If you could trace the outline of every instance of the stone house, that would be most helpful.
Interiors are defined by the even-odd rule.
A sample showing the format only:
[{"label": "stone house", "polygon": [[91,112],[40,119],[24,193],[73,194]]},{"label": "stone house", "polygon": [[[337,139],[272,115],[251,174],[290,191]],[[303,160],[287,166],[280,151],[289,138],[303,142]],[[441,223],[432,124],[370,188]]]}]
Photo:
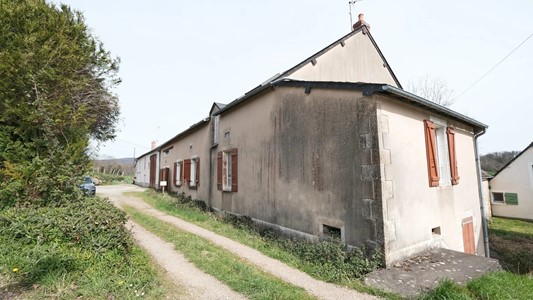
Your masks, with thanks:
[{"label": "stone house", "polygon": [[[349,245],[378,247],[384,252],[387,265],[432,247],[441,247],[480,255],[484,254],[475,145],[477,136],[485,132],[486,125],[403,90],[372,36],[361,28],[348,34],[292,68],[270,79],[227,105],[215,103],[206,118],[159,146],[159,183],[165,182],[166,191],[183,192],[217,210],[251,217],[257,223],[274,228],[286,234],[316,240],[321,237],[338,236]],[[155,154],[150,152],[139,157],[138,162]],[[146,168],[146,164],[137,164],[138,169]]]}]

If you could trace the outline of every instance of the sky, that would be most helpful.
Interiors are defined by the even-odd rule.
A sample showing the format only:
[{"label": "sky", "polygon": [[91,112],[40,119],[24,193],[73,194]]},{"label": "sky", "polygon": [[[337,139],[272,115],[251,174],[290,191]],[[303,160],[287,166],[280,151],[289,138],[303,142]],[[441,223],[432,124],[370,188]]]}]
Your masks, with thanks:
[{"label": "sky", "polygon": [[[113,91],[118,95],[121,107],[121,119],[116,140],[99,146],[99,156],[117,158],[139,156],[150,150],[150,143],[154,140],[161,144],[207,116],[213,102],[229,103],[274,75],[290,68],[348,33],[351,27],[348,1],[331,0],[251,1],[237,0],[215,1],[187,1],[65,0],[61,2],[83,12],[92,33],[104,43],[106,49],[121,59],[120,76],[123,83]],[[364,13],[372,34],[402,86],[425,76],[444,80],[459,98],[450,108],[488,125],[487,133],[479,139],[480,154],[498,151],[522,150],[533,141],[533,124],[531,117],[533,110],[533,37],[528,40],[487,75],[482,77],[521,43],[533,34],[533,0],[484,1],[362,0],[351,7],[354,23],[359,13]]]}]

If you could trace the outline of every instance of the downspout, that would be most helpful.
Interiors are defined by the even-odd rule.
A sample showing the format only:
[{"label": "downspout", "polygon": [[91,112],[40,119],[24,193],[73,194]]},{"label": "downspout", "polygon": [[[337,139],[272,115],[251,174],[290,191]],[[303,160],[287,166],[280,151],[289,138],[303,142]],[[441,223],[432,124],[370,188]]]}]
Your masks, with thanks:
[{"label": "downspout", "polygon": [[478,144],[477,139],[482,135],[486,133],[486,128],[482,128],[482,131],[474,135],[474,141],[476,161],[478,182],[478,191],[480,199],[481,205],[481,215],[482,221],[483,237],[485,253],[485,257],[490,258],[489,244],[488,229],[488,225],[486,215],[486,211],[484,195],[482,188],[482,177],[480,160],[478,148]]}]

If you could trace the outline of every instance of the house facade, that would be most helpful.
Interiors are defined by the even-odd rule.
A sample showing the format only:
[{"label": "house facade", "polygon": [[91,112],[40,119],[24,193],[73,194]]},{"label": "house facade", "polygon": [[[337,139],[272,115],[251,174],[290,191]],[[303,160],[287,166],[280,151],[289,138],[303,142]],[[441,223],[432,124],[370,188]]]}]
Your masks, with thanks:
[{"label": "house facade", "polygon": [[[214,209],[251,217],[258,223],[289,235],[315,240],[324,237],[339,237],[349,245],[377,247],[383,251],[388,265],[429,248],[440,247],[483,255],[482,232],[474,142],[486,125],[404,91],[370,34],[358,30],[350,33],[296,66],[266,82],[225,106],[214,104],[208,117],[160,146],[160,163],[159,178],[167,183],[167,191],[184,192],[194,198],[203,200]],[[152,154],[140,156],[139,161]],[[138,163],[137,168],[146,167]]]},{"label": "house facade", "polygon": [[489,182],[491,199],[492,215],[495,216],[522,219],[533,220],[533,142],[512,160],[498,171]]}]

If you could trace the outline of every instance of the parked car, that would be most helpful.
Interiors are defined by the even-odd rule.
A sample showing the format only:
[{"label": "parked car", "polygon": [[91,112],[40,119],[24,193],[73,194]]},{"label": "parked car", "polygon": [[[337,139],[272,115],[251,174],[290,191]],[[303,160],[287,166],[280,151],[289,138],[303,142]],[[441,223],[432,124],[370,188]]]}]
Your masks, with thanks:
[{"label": "parked car", "polygon": [[94,182],[92,178],[88,176],[84,176],[83,181],[83,182],[80,186],[80,187],[85,194],[86,195],[90,196],[94,196],[96,192],[96,187]]}]

